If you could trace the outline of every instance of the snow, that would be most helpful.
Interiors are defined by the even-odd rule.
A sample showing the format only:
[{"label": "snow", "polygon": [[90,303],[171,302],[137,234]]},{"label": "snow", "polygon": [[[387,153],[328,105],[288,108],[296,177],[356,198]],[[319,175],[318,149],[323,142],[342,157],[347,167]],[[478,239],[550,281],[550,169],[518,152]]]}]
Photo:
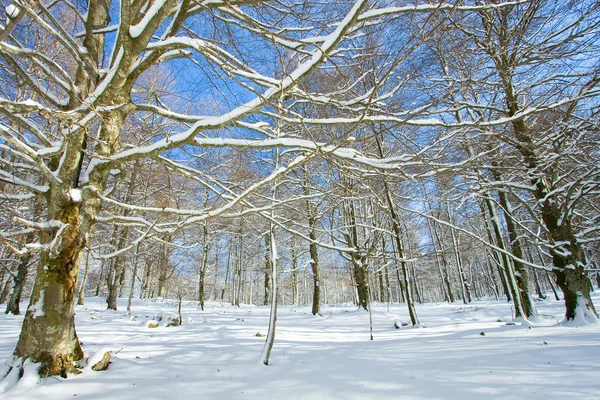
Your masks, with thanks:
[{"label": "snow", "polygon": [[130,36],[135,39],[141,35],[151,20],[155,18],[158,12],[165,6],[166,0],[155,0],[154,2],[148,11],[137,25],[130,26],[129,31]]},{"label": "snow", "polygon": [[5,10],[6,14],[9,18],[13,19],[17,17],[20,11],[20,9],[14,5],[12,4],[10,4],[5,7]]},{"label": "snow", "polygon": [[[266,337],[256,337],[257,333],[266,334],[269,321],[269,307],[244,306],[235,307],[208,302],[204,312],[198,310],[196,302],[184,301],[182,311],[184,322],[181,326],[150,329],[144,325],[148,319],[165,312],[177,312],[177,302],[172,300],[133,301],[132,318],[125,311],[127,299],[119,299],[119,312],[107,311],[104,298],[87,298],[85,306],[76,306],[76,326],[86,354],[101,353],[107,349],[123,349],[113,353],[109,370],[96,372],[85,368],[82,374],[65,379],[54,377],[43,380],[42,384],[20,383],[0,395],[3,400],[83,399],[197,399],[200,392],[205,399],[512,399],[596,399],[600,374],[600,324],[586,324],[576,327],[557,324],[564,312],[562,301],[546,300],[536,303],[541,316],[531,327],[505,324],[512,319],[511,303],[477,300],[468,305],[439,303],[416,305],[422,327],[415,329],[410,326],[394,328],[394,321],[411,321],[403,304],[373,304],[374,340],[369,340],[369,314],[351,305],[322,307],[323,317],[312,316],[309,306],[279,306],[277,336],[268,368],[261,364],[260,355]],[[17,341],[23,316],[4,315],[4,306],[0,306],[0,360],[10,359]],[[599,291],[592,294],[596,304],[600,304]]]},{"label": "snow", "polygon": [[106,352],[110,352],[112,357],[112,355],[117,351],[113,348],[109,347],[102,347],[93,354],[87,358],[86,363],[86,369],[91,370],[91,368],[102,360]]},{"label": "snow", "polygon": [[43,288],[40,292],[38,301],[34,304],[28,307],[28,312],[32,313],[32,318],[35,319],[35,318],[44,316],[44,311],[43,309],[44,305],[44,301],[45,291]]},{"label": "snow", "polygon": [[80,189],[72,189],[70,193],[71,200],[75,203],[77,203],[81,202],[82,198],[82,194]]},{"label": "snow", "polygon": [[561,324],[567,326],[576,326],[576,327],[588,324],[598,324],[598,318],[594,314],[588,307],[588,303],[586,299],[583,294],[579,291],[576,292],[577,298],[577,303],[574,320],[567,320],[566,317],[562,320]]}]

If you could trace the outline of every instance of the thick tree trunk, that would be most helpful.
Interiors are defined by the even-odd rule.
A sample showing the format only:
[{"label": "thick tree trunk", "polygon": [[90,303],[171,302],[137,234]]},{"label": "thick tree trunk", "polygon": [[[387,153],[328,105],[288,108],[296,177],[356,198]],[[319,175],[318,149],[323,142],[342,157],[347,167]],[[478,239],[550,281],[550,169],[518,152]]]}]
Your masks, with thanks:
[{"label": "thick tree trunk", "polygon": [[[591,289],[590,281],[587,274],[581,266],[572,269],[566,265],[554,271],[556,278],[556,282],[563,292],[566,310],[565,317],[566,321],[577,321],[594,320],[598,318],[590,295]],[[565,261],[563,256],[554,256],[554,266],[560,265]]]},{"label": "thick tree trunk", "polygon": [[28,358],[35,362],[42,362],[39,372],[42,376],[53,375],[59,375],[66,377],[67,373],[76,372],[73,362],[80,360],[83,356],[83,352],[79,343],[75,330],[73,306],[76,276],[71,263],[76,261],[69,258],[54,262],[53,268],[46,271],[44,263],[39,265],[38,272],[38,277],[32,293],[30,305],[26,314],[21,334],[14,354],[18,357]]},{"label": "thick tree trunk", "polygon": [[54,230],[43,239],[47,243],[56,234],[60,234],[60,247],[57,254],[51,254],[47,251],[42,252],[35,282],[19,339],[14,354],[17,357],[41,363],[40,371],[41,376],[58,375],[65,377],[67,373],[76,371],[73,363],[84,356],[75,331],[74,318],[74,299],[81,255],[85,248],[86,238],[79,228],[80,212],[78,204],[71,203],[63,209],[61,215],[55,219],[67,224],[61,233]]}]

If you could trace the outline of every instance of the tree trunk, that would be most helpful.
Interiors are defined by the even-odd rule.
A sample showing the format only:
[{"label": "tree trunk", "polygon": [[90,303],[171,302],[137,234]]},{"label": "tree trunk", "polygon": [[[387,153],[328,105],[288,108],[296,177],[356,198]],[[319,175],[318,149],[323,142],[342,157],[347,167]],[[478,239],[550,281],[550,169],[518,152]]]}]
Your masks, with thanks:
[{"label": "tree trunk", "polygon": [[133,297],[135,288],[135,283],[137,276],[138,265],[139,243],[136,246],[136,251],[133,268],[130,287],[128,299],[127,312],[129,314],[131,314],[131,310],[132,302]]},{"label": "tree trunk", "polygon": [[298,255],[297,240],[295,235],[293,239],[294,240],[291,251],[291,273],[292,295],[292,304],[296,307],[299,303],[299,287],[298,289],[299,282],[298,259]]},{"label": "tree trunk", "polygon": [[100,268],[100,272],[96,286],[95,295],[97,297],[99,296],[103,280],[104,280],[104,276],[105,270],[106,260],[103,259],[101,262]]},{"label": "tree trunk", "polygon": [[77,304],[80,305],[84,305],[85,297],[85,288],[86,286],[89,273],[89,267],[91,252],[90,246],[87,250],[86,259],[86,263],[84,273],[80,287],[78,296],[78,300]]},{"label": "tree trunk", "polygon": [[269,363],[271,353],[275,338],[277,315],[277,297],[278,299],[277,290],[277,280],[276,278],[277,274],[278,257],[277,244],[275,234],[275,227],[273,223],[271,223],[270,230],[268,234],[269,238],[270,252],[269,250],[270,258],[269,264],[272,268],[271,275],[273,278],[271,300],[272,301],[270,315],[269,326],[267,336],[263,350],[263,364],[268,365]]},{"label": "tree trunk", "polygon": [[546,297],[543,290],[542,289],[538,274],[536,269],[532,267],[533,271],[534,279],[537,293],[539,299],[545,299]]},{"label": "tree trunk", "polygon": [[208,240],[208,228],[206,222],[203,225],[203,247],[202,264],[199,269],[199,285],[198,298],[200,307],[202,311],[204,311],[205,301],[205,284],[208,265],[208,261],[210,246]]},{"label": "tree trunk", "polygon": [[441,239],[434,222],[428,221],[430,225],[430,229],[432,234],[432,240],[434,244],[434,248],[436,249],[436,257],[439,263],[441,263],[441,268],[443,275],[443,283],[448,296],[448,301],[452,304],[455,300],[455,298],[452,290],[452,286],[449,275],[449,269],[447,261],[445,255]]},{"label": "tree trunk", "polygon": [[[512,208],[504,191],[498,191],[499,200],[504,212],[503,213],[507,229],[513,255],[517,258],[513,260],[515,271],[515,275],[519,289],[523,310],[527,318],[535,317],[537,314],[529,289],[529,275],[526,267],[519,259],[524,259],[524,256],[520,242],[519,243],[517,228],[513,220],[512,213]],[[494,170],[494,178],[497,180],[502,180],[502,177]]]},{"label": "tree trunk", "polygon": [[[501,253],[501,258],[503,262],[505,276],[507,280],[507,284],[510,289],[515,309],[515,318],[526,318],[526,315],[523,309],[518,286],[516,282],[515,276],[512,264],[505,253]],[[486,199],[486,203],[490,217],[490,218],[496,239],[496,243],[499,248],[505,250],[504,242],[501,231],[500,223],[493,204],[490,199]]]},{"label": "tree trunk", "polygon": [[354,275],[356,283],[357,292],[358,298],[358,305],[368,312],[369,300],[369,285],[368,274],[366,266],[364,263],[364,258],[359,256],[355,257],[353,253],[353,259]]},{"label": "tree trunk", "polygon": [[14,279],[13,289],[8,303],[5,312],[7,314],[20,315],[20,304],[23,288],[24,288],[27,276],[29,264],[31,257],[31,253],[29,252],[23,255],[19,261],[19,264],[17,268],[17,273]]},{"label": "tree trunk", "polygon": [[[493,215],[493,206],[490,199],[486,197],[485,202],[487,210],[482,201],[479,204],[482,215],[485,221],[485,225],[489,243],[494,244],[495,243],[497,247],[504,249],[504,244],[498,230],[495,242],[492,233],[494,229],[491,225],[493,225],[495,221],[492,221]],[[512,297],[509,288],[505,272],[506,268],[502,268],[502,263],[506,262],[506,255],[495,250],[489,249],[492,261],[496,263],[502,286],[508,302],[512,301]],[[490,272],[491,276],[494,276],[491,263],[490,266]]]},{"label": "tree trunk", "polygon": [[270,288],[271,278],[270,274],[271,274],[273,267],[271,263],[272,262],[271,247],[272,247],[271,240],[271,235],[267,234],[265,238],[265,256],[264,279],[264,294],[263,305],[268,305],[269,303]]},{"label": "tree trunk", "polygon": [[[459,248],[460,244],[459,239],[456,234],[454,229],[452,227],[450,231],[452,242],[452,246],[456,264],[458,274],[461,287],[462,299],[464,304],[467,304],[471,302],[471,298],[470,287],[469,282],[467,281],[463,266],[462,259]],[[450,206],[448,201],[446,201],[446,213],[449,223],[453,224],[452,216],[450,210]]]},{"label": "tree trunk", "polygon": [[43,243],[49,243],[56,234],[60,235],[60,249],[51,255],[47,250],[42,252],[37,271],[37,275],[19,339],[14,353],[16,357],[41,363],[39,371],[42,376],[59,375],[66,377],[67,373],[77,371],[72,363],[83,358],[83,353],[75,331],[74,318],[74,299],[81,256],[86,244],[86,237],[80,229],[80,208],[78,204],[71,203],[60,211],[57,219],[66,225],[62,232],[55,228],[42,237]]},{"label": "tree trunk", "polygon": [[319,265],[318,250],[316,242],[316,222],[314,218],[310,216],[309,221],[310,230],[309,235],[311,242],[309,245],[309,250],[311,261],[310,261],[313,277],[313,290],[312,313],[314,315],[321,315],[320,307],[321,277]]},{"label": "tree trunk", "polygon": [[18,265],[11,270],[5,282],[2,290],[0,293],[0,304],[3,304],[7,302],[10,292],[14,277],[13,273],[16,274],[18,267]]}]

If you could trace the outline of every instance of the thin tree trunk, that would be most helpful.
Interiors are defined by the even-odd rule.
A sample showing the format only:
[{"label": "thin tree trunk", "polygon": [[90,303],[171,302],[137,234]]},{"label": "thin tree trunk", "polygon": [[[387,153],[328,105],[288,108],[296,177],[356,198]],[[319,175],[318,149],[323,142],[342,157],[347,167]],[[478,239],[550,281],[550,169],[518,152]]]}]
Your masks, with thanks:
[{"label": "thin tree trunk", "polygon": [[270,274],[274,268],[271,264],[272,260],[272,256],[271,251],[272,250],[271,235],[267,234],[265,238],[265,256],[264,279],[264,298],[263,305],[269,305],[269,299],[271,278]]},{"label": "thin tree trunk", "polygon": [[106,260],[103,259],[101,262],[100,268],[100,272],[97,284],[96,286],[95,295],[97,297],[99,296],[102,284],[102,283],[104,280],[104,276],[105,270]]},{"label": "thin tree trunk", "polygon": [[275,227],[273,223],[271,224],[269,235],[270,252],[270,266],[272,267],[271,274],[273,277],[272,285],[271,306],[270,316],[268,332],[263,351],[263,365],[269,365],[270,356],[274,344],[276,327],[277,315],[277,279],[274,279],[277,275],[278,254],[275,233]]},{"label": "thin tree trunk", "polygon": [[[512,267],[512,264],[505,253],[502,253],[502,257],[507,284],[511,291],[511,297],[512,297],[515,310],[515,318],[526,318],[526,315],[523,309],[521,301],[521,297],[519,294],[519,289],[514,275],[514,271]],[[500,223],[492,202],[488,199],[486,199],[486,203],[496,238],[496,244],[501,249],[505,249],[504,245],[504,241],[502,237]]]},{"label": "thin tree trunk", "polygon": [[20,303],[23,290],[26,281],[30,259],[31,259],[31,254],[32,253],[28,252],[20,258],[19,263],[17,269],[17,273],[14,278],[12,292],[5,311],[6,314],[20,315]]},{"label": "thin tree trunk", "polygon": [[538,297],[538,298],[543,299],[547,298],[542,289],[538,274],[536,268],[532,268],[534,277],[534,280]]},{"label": "thin tree trunk", "polygon": [[[513,263],[515,268],[515,275],[520,293],[523,310],[527,318],[535,317],[537,314],[529,289],[529,275],[526,266],[517,259],[513,259]],[[512,217],[512,208],[504,191],[498,191],[498,195],[503,212],[505,222],[507,229],[513,255],[519,259],[524,259],[524,255],[518,237],[517,228]],[[494,170],[494,178],[501,181],[502,177]]]},{"label": "thin tree trunk", "polygon": [[[396,211],[396,206],[392,198],[391,192],[388,183],[385,178],[382,178],[385,193],[392,224],[392,232],[395,240],[396,248],[400,260],[403,273],[405,292],[404,293],[412,325],[415,326],[420,324],[418,318],[414,302],[409,276],[407,264],[405,260],[405,256],[400,227],[400,221]],[[382,142],[378,134],[375,137],[380,158],[384,158],[384,152]]]},{"label": "thin tree trunk", "polygon": [[0,293],[0,304],[3,304],[7,302],[15,275],[16,275],[18,267],[18,264],[11,269],[9,274],[5,282],[2,290]]},{"label": "thin tree trunk", "polygon": [[204,311],[205,301],[205,283],[208,265],[209,250],[208,233],[208,229],[206,223],[203,226],[203,244],[204,242],[203,251],[202,264],[200,268],[199,275],[199,293],[198,297],[201,310]]},{"label": "thin tree trunk", "polygon": [[298,286],[299,282],[298,283],[299,278],[298,267],[298,255],[297,240],[295,235],[293,241],[291,252],[291,273],[292,295],[292,305],[297,306],[299,302],[299,290]]},{"label": "thin tree trunk", "polygon": [[91,250],[91,246],[87,248],[86,259],[84,274],[80,287],[78,295],[78,300],[77,304],[80,305],[84,305],[85,299],[85,288],[86,286],[89,273],[89,266],[90,262]]},{"label": "thin tree trunk", "polygon": [[[459,245],[460,247],[459,239],[456,234],[454,229],[450,229],[451,236],[454,254],[461,287],[463,303],[466,304],[472,302],[470,290],[470,285],[466,278],[462,262],[462,258],[460,252]],[[450,207],[448,202],[446,202],[446,210],[449,223],[453,224],[452,216],[450,212]]]},{"label": "thin tree trunk", "polygon": [[321,286],[321,277],[319,265],[318,250],[316,242],[316,222],[314,218],[310,217],[309,220],[309,229],[310,227],[309,237],[311,241],[309,245],[309,253],[311,258],[310,262],[313,276],[313,290],[312,313],[314,315],[321,315],[320,305],[321,299],[320,300]]}]

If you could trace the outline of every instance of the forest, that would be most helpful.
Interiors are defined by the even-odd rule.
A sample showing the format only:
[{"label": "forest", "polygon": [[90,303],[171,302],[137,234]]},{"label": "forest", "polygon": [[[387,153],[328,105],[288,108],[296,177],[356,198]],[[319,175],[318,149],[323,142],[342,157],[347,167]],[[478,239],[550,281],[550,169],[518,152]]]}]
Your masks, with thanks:
[{"label": "forest", "polygon": [[178,324],[186,324],[180,308],[194,301],[199,312],[217,307],[263,306],[269,315],[261,361],[268,366],[276,335],[278,307],[307,306],[314,318],[324,318],[328,305],[352,305],[366,316],[390,304],[408,315],[397,328],[427,325],[418,313],[420,305],[436,303],[466,307],[482,300],[510,313],[509,320],[531,328],[544,316],[537,310],[544,300],[560,302],[561,324],[594,325],[599,318],[591,297],[600,284],[600,4],[596,1],[504,0],[296,0],[1,0],[0,21],[0,301],[8,315],[23,315],[17,339],[0,377],[27,377],[27,363],[33,363],[40,377],[80,374],[85,352],[75,327],[75,313],[90,299],[105,298],[106,309],[129,313],[141,301],[174,300],[179,308]]}]

